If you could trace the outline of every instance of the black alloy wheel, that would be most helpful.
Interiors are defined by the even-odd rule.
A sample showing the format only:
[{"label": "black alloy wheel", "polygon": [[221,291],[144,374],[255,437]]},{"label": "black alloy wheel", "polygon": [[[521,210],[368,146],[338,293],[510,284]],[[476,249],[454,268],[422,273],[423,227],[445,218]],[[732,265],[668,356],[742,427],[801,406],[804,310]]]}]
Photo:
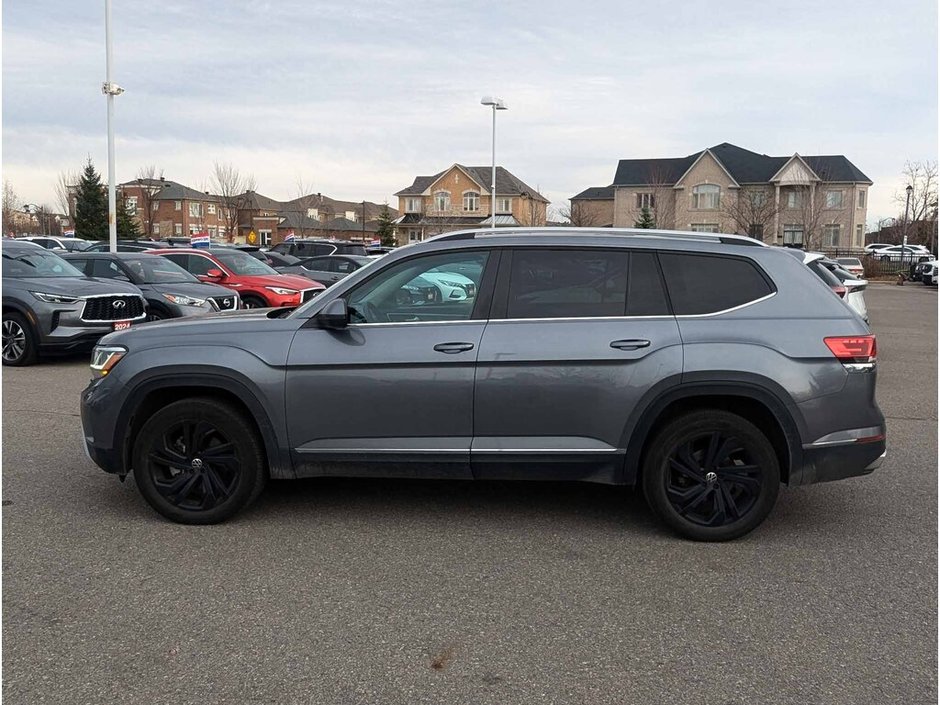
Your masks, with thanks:
[{"label": "black alloy wheel", "polygon": [[689,412],[667,423],[651,442],[642,471],[644,492],[651,507],[665,522],[682,535],[697,540],[721,541],[736,538],[750,532],[766,518],[776,501],[780,482],[779,462],[772,444],[763,432],[750,422],[735,414],[717,409]]},{"label": "black alloy wheel", "polygon": [[216,523],[230,517],[254,500],[265,484],[266,474],[263,448],[256,427],[242,412],[225,403],[206,398],[193,398],[172,403],[157,412],[147,420],[134,441],[134,476],[141,493],[154,509],[168,518],[181,523],[198,524]]}]

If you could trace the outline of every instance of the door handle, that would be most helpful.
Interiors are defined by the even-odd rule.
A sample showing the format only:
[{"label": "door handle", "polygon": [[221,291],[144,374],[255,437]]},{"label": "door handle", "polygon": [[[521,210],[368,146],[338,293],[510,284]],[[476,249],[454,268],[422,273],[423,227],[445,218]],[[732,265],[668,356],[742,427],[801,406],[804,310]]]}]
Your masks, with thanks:
[{"label": "door handle", "polygon": [[634,350],[642,348],[646,348],[650,346],[650,341],[645,339],[625,339],[623,340],[615,340],[610,343],[610,347],[616,349],[628,351],[629,350]]},{"label": "door handle", "polygon": [[435,345],[433,349],[438,352],[441,352],[447,354],[453,354],[468,351],[474,348],[474,344],[465,342],[453,342],[449,343],[442,343]]}]

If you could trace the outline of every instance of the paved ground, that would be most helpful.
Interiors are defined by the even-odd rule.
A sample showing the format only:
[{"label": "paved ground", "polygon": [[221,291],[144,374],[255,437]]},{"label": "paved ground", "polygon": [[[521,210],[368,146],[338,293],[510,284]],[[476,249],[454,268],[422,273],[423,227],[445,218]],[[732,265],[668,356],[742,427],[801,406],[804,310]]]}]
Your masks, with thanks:
[{"label": "paved ground", "polygon": [[872,287],[867,299],[879,341],[879,399],[889,421],[889,457],[884,467],[871,477],[782,492],[778,506],[761,530],[734,544],[706,545],[683,542],[660,530],[637,496],[595,486],[352,481],[315,481],[276,485],[251,511],[227,525],[193,529],[164,522],[146,507],[134,488],[98,471],[80,451],[77,397],[87,378],[85,358],[3,372],[3,692],[6,703],[278,703],[681,703],[737,705],[760,703],[928,703],[937,699],[937,292],[917,285]]}]

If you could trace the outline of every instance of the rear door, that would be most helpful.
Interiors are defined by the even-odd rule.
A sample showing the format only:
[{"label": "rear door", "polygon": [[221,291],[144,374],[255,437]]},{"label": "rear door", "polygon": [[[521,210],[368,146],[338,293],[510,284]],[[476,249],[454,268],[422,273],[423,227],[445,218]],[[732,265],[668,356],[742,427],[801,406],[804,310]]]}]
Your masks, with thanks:
[{"label": "rear door", "polygon": [[677,324],[670,311],[655,253],[643,250],[527,247],[503,252],[493,310],[480,347],[474,398],[474,435],[471,458],[474,477],[487,478],[616,480],[625,454],[624,430],[635,405],[654,383],[681,377],[682,353]]}]

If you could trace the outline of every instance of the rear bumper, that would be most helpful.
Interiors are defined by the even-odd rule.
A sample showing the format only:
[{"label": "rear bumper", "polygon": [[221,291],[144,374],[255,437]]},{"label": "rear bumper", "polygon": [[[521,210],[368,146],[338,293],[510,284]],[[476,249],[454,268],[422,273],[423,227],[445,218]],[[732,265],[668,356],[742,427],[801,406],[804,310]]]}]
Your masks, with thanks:
[{"label": "rear bumper", "polygon": [[886,440],[872,442],[810,447],[803,449],[803,469],[799,484],[808,484],[838,480],[851,477],[868,475],[881,466],[886,456]]}]

